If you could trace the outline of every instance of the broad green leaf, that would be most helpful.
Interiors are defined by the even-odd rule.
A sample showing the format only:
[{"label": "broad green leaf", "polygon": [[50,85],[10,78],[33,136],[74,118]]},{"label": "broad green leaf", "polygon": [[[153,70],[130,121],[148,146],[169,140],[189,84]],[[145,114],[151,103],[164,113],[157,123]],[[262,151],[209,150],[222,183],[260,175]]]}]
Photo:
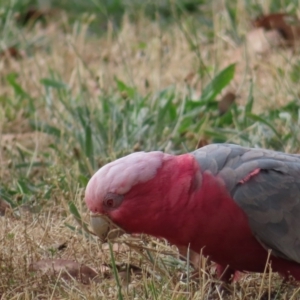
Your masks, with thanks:
[{"label": "broad green leaf", "polygon": [[235,64],[231,64],[216,75],[208,85],[203,89],[200,101],[207,102],[211,102],[209,101],[215,100],[216,96],[228,85],[233,78],[235,73]]}]

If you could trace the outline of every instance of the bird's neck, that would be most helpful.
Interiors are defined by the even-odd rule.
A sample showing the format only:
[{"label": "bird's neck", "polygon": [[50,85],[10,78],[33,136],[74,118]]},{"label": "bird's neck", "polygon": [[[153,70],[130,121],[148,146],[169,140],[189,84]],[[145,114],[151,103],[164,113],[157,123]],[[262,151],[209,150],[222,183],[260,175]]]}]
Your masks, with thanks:
[{"label": "bird's neck", "polygon": [[146,224],[145,233],[151,234],[151,235],[163,237],[176,244],[175,239],[178,239],[178,234],[184,230],[187,216],[186,214],[193,210],[189,203],[191,196],[200,186],[201,179],[198,175],[200,176],[199,167],[193,156],[189,154],[184,154],[186,155],[175,156],[165,162],[163,167],[158,173],[154,180],[157,192],[153,200],[153,194],[149,194],[148,203],[154,200],[157,207],[150,211],[155,211],[155,215],[149,216],[150,223]]}]

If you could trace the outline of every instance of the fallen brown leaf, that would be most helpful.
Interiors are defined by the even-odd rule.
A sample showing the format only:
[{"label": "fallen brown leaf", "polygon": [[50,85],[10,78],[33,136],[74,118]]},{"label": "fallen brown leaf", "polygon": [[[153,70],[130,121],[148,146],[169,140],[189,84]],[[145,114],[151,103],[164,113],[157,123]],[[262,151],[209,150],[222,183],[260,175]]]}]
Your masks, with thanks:
[{"label": "fallen brown leaf", "polygon": [[298,18],[294,15],[292,15],[285,13],[275,13],[267,15],[262,15],[252,22],[255,27],[258,28],[263,28],[266,30],[277,30],[280,34],[288,43],[289,44],[293,44],[293,43],[300,35],[300,22]]},{"label": "fallen brown leaf", "polygon": [[23,53],[17,49],[18,48],[11,46],[13,47],[9,47],[5,49],[0,52],[0,58],[10,58],[19,59],[23,57],[24,55],[24,53]]},{"label": "fallen brown leaf", "polygon": [[71,279],[73,278],[85,284],[89,284],[92,281],[98,281],[98,273],[93,269],[87,266],[71,260],[59,259],[45,259],[32,263],[29,268],[30,271],[42,272],[43,274],[52,275],[59,275],[65,279]]},{"label": "fallen brown leaf", "polygon": [[0,198],[0,216],[5,216],[6,212],[9,210],[11,210],[11,205],[3,199]]},{"label": "fallen brown leaf", "polygon": [[236,94],[232,92],[227,92],[222,98],[219,102],[218,104],[219,114],[222,115],[226,113],[234,102],[236,98]]}]

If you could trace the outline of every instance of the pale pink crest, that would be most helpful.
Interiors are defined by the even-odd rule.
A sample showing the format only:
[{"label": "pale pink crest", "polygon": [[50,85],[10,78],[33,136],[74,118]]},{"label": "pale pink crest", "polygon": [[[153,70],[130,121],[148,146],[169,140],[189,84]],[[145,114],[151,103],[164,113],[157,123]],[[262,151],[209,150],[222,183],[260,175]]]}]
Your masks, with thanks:
[{"label": "pale pink crest", "polygon": [[153,178],[156,174],[158,169],[162,166],[164,157],[167,155],[159,151],[154,151],[152,152],[136,152],[116,160],[104,166],[97,171],[90,180],[86,188],[85,196],[87,204],[90,208],[97,206],[96,202],[103,198],[107,193],[112,192],[110,193],[124,194],[128,192],[134,185],[145,182]]}]

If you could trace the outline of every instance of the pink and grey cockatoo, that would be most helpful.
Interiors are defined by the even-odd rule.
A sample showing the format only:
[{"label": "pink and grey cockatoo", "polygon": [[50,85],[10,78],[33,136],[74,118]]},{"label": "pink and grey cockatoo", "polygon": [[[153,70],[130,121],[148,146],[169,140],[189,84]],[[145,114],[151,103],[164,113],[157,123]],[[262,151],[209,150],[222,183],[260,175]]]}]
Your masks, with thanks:
[{"label": "pink and grey cockatoo", "polygon": [[185,246],[198,253],[202,253],[218,264],[218,271],[223,280],[227,280],[237,271],[263,272],[271,249],[270,261],[273,271],[278,272],[287,278],[290,275],[300,282],[300,155],[287,154],[268,150],[247,148],[229,144],[213,144],[201,148],[191,153],[175,156],[159,152],[137,152],[109,163],[96,172],[87,185],[85,196],[86,204],[92,213],[106,216],[114,223],[129,233],[143,233],[163,238],[180,247]]}]

